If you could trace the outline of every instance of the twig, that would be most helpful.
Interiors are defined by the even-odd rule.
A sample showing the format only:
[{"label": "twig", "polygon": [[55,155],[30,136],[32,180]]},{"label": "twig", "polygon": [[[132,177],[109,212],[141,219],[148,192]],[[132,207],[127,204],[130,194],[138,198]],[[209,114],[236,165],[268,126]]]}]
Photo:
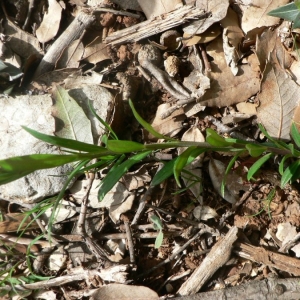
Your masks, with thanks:
[{"label": "twig", "polygon": [[34,77],[35,78],[53,69],[56,62],[65,48],[71,44],[71,42],[79,38],[84,30],[95,20],[94,16],[83,11],[81,11],[72,22],[69,26],[56,40],[52,45],[41,61],[38,67],[35,72]]},{"label": "twig", "polygon": [[95,11],[104,12],[109,12],[113,14],[126,16],[138,19],[141,18],[141,15],[125,11],[120,11],[112,9],[106,8],[97,8],[93,11],[97,12]]},{"label": "twig", "polygon": [[132,235],[129,223],[130,222],[126,221],[124,223],[126,232],[126,236],[128,244],[128,249],[130,258],[130,262],[131,264],[135,264],[136,263],[135,261],[134,248],[133,244]]},{"label": "twig", "polygon": [[157,269],[166,264],[170,262],[174,259],[176,258],[176,256],[186,249],[193,241],[199,238],[202,234],[207,233],[207,229],[201,229],[195,236],[190,239],[182,246],[169,257],[152,268],[145,272],[139,275],[138,278],[143,277]]},{"label": "twig", "polygon": [[229,260],[233,243],[236,241],[237,237],[238,227],[232,227],[226,235],[226,236],[222,238],[214,245],[209,253],[202,262],[200,266],[198,266],[188,280],[184,282],[176,294],[179,296],[196,294],[201,288],[213,274]]},{"label": "twig", "polygon": [[205,71],[206,71],[210,72],[211,70],[211,65],[208,59],[206,51],[205,46],[204,44],[199,44],[199,47],[200,51],[203,61],[205,67]]}]

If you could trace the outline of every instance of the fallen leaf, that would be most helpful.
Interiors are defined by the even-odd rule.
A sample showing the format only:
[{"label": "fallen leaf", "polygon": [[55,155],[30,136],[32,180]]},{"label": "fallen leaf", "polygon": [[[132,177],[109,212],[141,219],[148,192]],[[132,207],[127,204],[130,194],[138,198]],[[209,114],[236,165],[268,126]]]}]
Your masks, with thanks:
[{"label": "fallen leaf", "polygon": [[292,225],[288,222],[284,223],[282,223],[278,224],[276,235],[276,236],[282,243],[282,247],[289,242],[297,235],[297,231],[295,226]]},{"label": "fallen leaf", "polygon": [[252,0],[246,7],[244,11],[241,24],[242,26],[242,30],[246,33],[256,28],[273,26],[279,23],[280,19],[273,17],[267,15],[268,12],[280,6],[287,4],[290,0]]},{"label": "fallen leaf", "polygon": [[197,0],[196,3],[196,7],[202,9],[205,13],[210,13],[210,17],[202,19],[203,20],[197,20],[192,22],[187,25],[183,26],[183,29],[184,33],[189,34],[200,34],[207,30],[211,25],[225,18],[229,4],[229,0]]},{"label": "fallen leaf", "polygon": [[193,214],[196,219],[205,221],[209,219],[216,218],[218,217],[218,215],[216,211],[210,207],[205,205],[203,206],[198,206],[193,210]]},{"label": "fallen leaf", "polygon": [[[182,123],[185,117],[184,113],[182,108],[178,109],[174,112],[168,117],[164,119],[162,119],[162,114],[170,108],[172,106],[168,103],[165,103],[158,106],[155,118],[154,119],[151,124],[152,127],[158,132],[163,135],[166,135],[171,137],[175,136],[178,132],[182,130]],[[144,133],[147,138],[151,140],[157,139],[150,134],[146,131]]]},{"label": "fallen leaf", "polygon": [[227,65],[228,66],[229,66],[233,75],[235,76],[237,75],[239,70],[237,64],[239,59],[236,49],[229,44],[229,41],[227,35],[227,30],[226,27],[223,31],[223,36],[222,34],[223,40],[223,49],[225,58]]},{"label": "fallen leaf", "polygon": [[175,0],[171,1],[167,0],[154,0],[150,1],[138,0],[137,1],[145,15],[146,15],[147,19],[151,19],[155,17],[159,16],[172,11],[183,5],[183,4],[181,0]]},{"label": "fallen leaf", "polygon": [[82,60],[95,64],[104,60],[106,60],[110,59],[110,56],[108,54],[107,48],[108,46],[106,44],[102,43],[102,37],[96,37],[91,43],[86,46]]},{"label": "fallen leaf", "polygon": [[207,46],[207,53],[212,57],[210,79],[211,79],[210,88],[206,92],[200,101],[200,104],[204,106],[215,106],[220,107],[229,106],[241,102],[247,101],[248,99],[259,91],[259,74],[253,71],[249,65],[240,65],[240,71],[235,77],[226,63],[223,51],[223,46],[221,37],[218,37]]},{"label": "fallen leaf", "polygon": [[270,60],[267,64],[265,69],[261,83],[261,92],[258,96],[261,105],[257,109],[257,115],[259,120],[272,137],[280,139],[290,140],[290,131],[291,121],[294,115],[294,111],[298,104],[300,99],[299,92],[300,94],[300,87],[293,81],[285,70],[280,66],[276,56],[276,51],[273,51]]},{"label": "fallen leaf", "polygon": [[62,54],[58,60],[55,67],[56,69],[71,68],[78,68],[80,63],[80,61],[84,52],[84,48],[83,43],[79,40],[74,40],[68,47],[64,49]]},{"label": "fallen leaf", "polygon": [[60,24],[62,8],[60,4],[55,0],[48,0],[48,9],[45,13],[43,17],[42,23],[36,31],[36,35],[40,43],[45,43],[49,41],[55,37],[58,31]]},{"label": "fallen leaf", "polygon": [[253,103],[243,102],[239,103],[236,106],[239,112],[251,115],[256,115],[257,111],[256,112],[257,105]]}]

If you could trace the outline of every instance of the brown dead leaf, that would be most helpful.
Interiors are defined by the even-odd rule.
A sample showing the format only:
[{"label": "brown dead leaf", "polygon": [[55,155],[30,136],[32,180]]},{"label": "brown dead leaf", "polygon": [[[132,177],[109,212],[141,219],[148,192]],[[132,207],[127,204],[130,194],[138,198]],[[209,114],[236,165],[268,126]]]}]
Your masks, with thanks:
[{"label": "brown dead leaf", "polygon": [[42,23],[36,31],[36,35],[40,43],[45,43],[49,41],[55,37],[58,31],[60,24],[62,8],[60,4],[55,0],[48,0],[48,10],[44,15]]},{"label": "brown dead leaf", "polygon": [[56,64],[56,69],[71,68],[78,68],[80,63],[80,61],[84,52],[84,48],[83,43],[79,40],[75,40],[66,48],[64,50],[62,54],[58,60]]},{"label": "brown dead leaf", "polygon": [[259,74],[253,71],[249,65],[243,65],[239,66],[239,73],[235,77],[226,63],[223,51],[222,38],[220,37],[210,43],[207,47],[207,53],[214,59],[211,63],[211,68],[212,70],[210,75],[211,79],[211,88],[206,92],[201,100],[201,105],[223,107],[228,106],[245,101],[259,91]]},{"label": "brown dead leaf", "polygon": [[251,3],[247,5],[244,11],[241,24],[242,26],[242,30],[247,33],[254,29],[261,27],[267,27],[275,25],[279,23],[280,19],[273,17],[267,15],[268,12],[278,7],[286,4],[290,2],[289,0],[252,0]]},{"label": "brown dead leaf", "polygon": [[273,51],[271,55],[270,60],[266,65],[261,84],[261,92],[258,97],[259,97],[260,105],[257,109],[257,113],[259,120],[263,125],[271,136],[275,138],[290,140],[290,130],[291,122],[294,112],[294,111],[298,104],[300,99],[300,88],[290,77],[287,73],[280,65],[276,56],[276,51]]},{"label": "brown dead leaf", "polygon": [[192,22],[185,26],[183,26],[183,29],[184,33],[189,34],[200,34],[207,30],[211,25],[225,18],[229,4],[229,0],[197,0],[196,3],[196,7],[202,9],[203,9],[204,12],[212,14],[209,18],[205,18],[205,19]]},{"label": "brown dead leaf", "polygon": [[237,108],[240,113],[243,113],[251,115],[256,115],[257,111],[256,112],[257,105],[253,103],[243,102],[236,104],[236,106]]},{"label": "brown dead leaf", "polygon": [[183,5],[182,1],[180,0],[175,0],[171,1],[167,0],[154,0],[150,1],[138,0],[137,1],[145,15],[146,15],[147,19],[151,19],[157,16],[159,16],[172,11]]},{"label": "brown dead leaf", "polygon": [[108,54],[107,49],[107,45],[103,43],[102,42],[102,37],[96,37],[94,41],[93,41],[88,45],[86,47],[84,53],[83,60],[95,64],[104,60],[110,59],[110,57]]},{"label": "brown dead leaf", "polygon": [[[195,35],[191,38],[187,40],[184,40],[183,43],[186,46],[190,46],[202,43],[207,43],[215,39],[221,32],[220,24],[216,23],[211,26],[204,32],[202,34],[196,35]],[[184,32],[183,37],[186,38],[192,35],[190,34],[185,33]]]},{"label": "brown dead leaf", "polygon": [[[169,103],[165,103],[158,106],[155,118],[154,119],[151,124],[154,129],[160,133],[171,137],[175,136],[181,129],[182,131],[182,123],[185,117],[184,113],[182,108],[178,109],[172,113],[168,118],[162,119],[162,116],[164,112],[168,110],[171,106]],[[155,138],[146,131],[145,132],[145,136],[147,136],[151,141],[151,139],[156,140],[156,138]]]},{"label": "brown dead leaf", "polygon": [[3,26],[5,35],[9,36],[9,38],[6,43],[6,45],[10,47],[11,50],[23,58],[27,58],[35,54],[38,58],[39,57],[44,53],[40,47],[39,40],[32,35],[24,31],[18,27],[12,22],[8,20],[4,22]]}]

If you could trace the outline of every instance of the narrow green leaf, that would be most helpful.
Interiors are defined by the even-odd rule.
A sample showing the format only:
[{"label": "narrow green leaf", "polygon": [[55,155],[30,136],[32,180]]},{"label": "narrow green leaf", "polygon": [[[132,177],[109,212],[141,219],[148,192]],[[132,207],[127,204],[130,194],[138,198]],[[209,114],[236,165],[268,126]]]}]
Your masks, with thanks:
[{"label": "narrow green leaf", "polygon": [[279,165],[279,172],[281,176],[283,175],[284,171],[284,165],[287,159],[293,157],[293,155],[288,154],[290,155],[285,155],[282,159]]},{"label": "narrow green leaf", "polygon": [[245,146],[249,153],[252,157],[258,157],[264,153],[267,149],[267,147],[260,145],[252,144],[248,144]]},{"label": "narrow green leaf", "polygon": [[36,138],[53,145],[74,150],[88,152],[101,152],[106,151],[108,150],[103,147],[97,146],[95,145],[82,142],[71,139],[63,138],[44,134],[24,126],[21,127]]},{"label": "narrow green leaf", "polygon": [[296,161],[287,167],[282,176],[281,181],[281,188],[285,188],[283,187],[290,181],[294,181],[299,176],[300,160],[298,160]]},{"label": "narrow green leaf", "polygon": [[142,144],[136,142],[124,140],[108,140],[107,143],[107,149],[116,153],[129,153],[134,152],[141,151],[145,150],[145,146]]},{"label": "narrow green leaf", "polygon": [[169,140],[171,141],[175,141],[176,139],[171,138],[161,134],[158,132],[148,123],[141,117],[135,109],[132,101],[129,98],[129,104],[136,119],[140,124],[141,125],[150,133],[155,137],[161,139]]},{"label": "narrow green leaf", "polygon": [[174,168],[175,162],[177,158],[172,159],[174,160],[169,161],[166,163],[165,164],[162,169],[157,172],[153,178],[151,184],[151,186],[155,186],[159,184],[168,178],[173,174],[173,170]]},{"label": "narrow green leaf", "polygon": [[31,173],[37,170],[52,168],[66,164],[74,162],[85,159],[91,159],[95,156],[92,154],[79,154],[67,155],[45,154],[32,154],[34,155],[19,156],[5,159],[0,161],[0,185],[5,184],[14,180],[18,179]]},{"label": "narrow green leaf", "polygon": [[118,139],[118,138],[116,134],[108,123],[103,120],[97,113],[91,103],[91,101],[88,101],[88,104],[90,109],[93,114],[103,126],[107,129],[109,137],[111,135],[113,139],[119,140]]},{"label": "narrow green leaf", "polygon": [[190,163],[197,157],[205,151],[204,149],[198,148],[194,146],[187,148],[183,153],[178,156],[175,162],[173,170],[175,179],[178,186],[181,187],[180,181],[179,177],[180,177],[181,172],[186,165]]},{"label": "narrow green leaf", "polygon": [[228,164],[226,169],[225,172],[221,185],[221,195],[224,199],[225,191],[225,186],[228,173],[229,173],[233,166],[236,161],[242,152],[242,151],[238,153],[230,160],[230,162]]},{"label": "narrow green leaf", "polygon": [[231,145],[232,145],[232,143],[228,141],[226,141],[226,139],[217,134],[215,131],[210,128],[207,128],[206,131],[206,142],[213,146],[218,147],[227,147]]},{"label": "narrow green leaf", "polygon": [[163,240],[164,236],[162,231],[159,231],[159,232],[156,238],[155,243],[155,248],[157,249],[161,247]]},{"label": "narrow green leaf", "polygon": [[247,175],[247,180],[250,181],[253,177],[254,174],[261,168],[264,163],[268,161],[273,154],[272,153],[268,153],[256,161],[250,168]]},{"label": "narrow green leaf", "polygon": [[54,94],[55,102],[53,107],[54,109],[52,113],[57,119],[57,130],[56,135],[60,137],[84,142],[92,144],[94,143],[92,134],[91,123],[82,108],[68,93],[67,91],[58,85],[57,84]]},{"label": "narrow green leaf", "polygon": [[299,149],[300,147],[300,133],[297,128],[296,124],[293,121],[291,128],[291,135],[293,140],[296,144]]},{"label": "narrow green leaf", "polygon": [[100,187],[98,191],[98,198],[101,202],[103,200],[105,196],[125,173],[129,170],[130,167],[137,163],[138,163],[152,152],[153,151],[144,151],[133,156],[112,170],[109,171],[109,172],[106,176],[102,181]]}]

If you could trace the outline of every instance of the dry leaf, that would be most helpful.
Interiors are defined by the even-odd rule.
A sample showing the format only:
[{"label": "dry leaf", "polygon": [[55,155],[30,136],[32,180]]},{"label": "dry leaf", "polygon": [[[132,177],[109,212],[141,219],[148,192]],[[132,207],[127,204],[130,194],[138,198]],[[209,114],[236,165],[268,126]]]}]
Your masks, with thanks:
[{"label": "dry leaf", "polygon": [[75,40],[66,48],[64,50],[62,54],[58,60],[55,67],[56,69],[71,68],[78,68],[82,57],[84,52],[84,48],[83,43],[79,40]]},{"label": "dry leaf", "polygon": [[254,0],[249,3],[244,11],[241,24],[244,32],[247,33],[255,28],[272,26],[278,24],[281,19],[273,17],[267,15],[268,12],[278,7],[286,4],[290,2],[289,0]]},{"label": "dry leaf", "polygon": [[[195,35],[191,38],[187,40],[183,40],[183,44],[186,46],[190,46],[202,43],[207,43],[215,39],[221,32],[220,24],[216,23],[211,26],[204,32],[202,34],[196,35]],[[188,38],[192,34],[184,33],[183,36],[184,38]]]},{"label": "dry leaf", "polygon": [[219,217],[218,216],[217,211],[211,208],[212,207],[207,206],[203,205],[205,206],[198,206],[193,210],[193,214],[196,219],[201,220],[205,220],[203,221],[210,219]]},{"label": "dry leaf", "polygon": [[60,24],[62,8],[60,4],[55,0],[48,0],[48,8],[47,12],[45,12],[42,23],[36,31],[36,35],[40,43],[45,43],[49,41],[55,37],[58,31]]},{"label": "dry leaf", "polygon": [[230,68],[232,72],[232,73],[235,77],[237,75],[239,70],[237,64],[239,59],[236,49],[229,44],[229,41],[227,35],[227,30],[226,27],[223,31],[223,36],[222,34],[223,40],[223,47],[225,59],[227,64]]},{"label": "dry leaf", "polygon": [[242,103],[238,103],[236,106],[239,112],[251,115],[256,115],[257,111],[256,112],[257,105],[252,103],[244,102],[240,102]]},{"label": "dry leaf", "polygon": [[82,60],[95,64],[104,60],[110,59],[110,57],[108,54],[107,49],[107,45],[103,43],[102,42],[102,37],[98,37],[88,45],[86,46]]},{"label": "dry leaf", "polygon": [[201,105],[223,107],[232,105],[240,102],[244,102],[259,91],[259,74],[253,71],[249,65],[243,65],[239,67],[240,71],[237,76],[233,75],[230,69],[227,65],[224,56],[221,36],[210,43],[207,47],[207,53],[214,59],[211,63],[211,68],[212,70],[210,74],[211,82],[211,88],[206,91],[200,102]]},{"label": "dry leaf", "polygon": [[9,38],[6,43],[6,44],[11,50],[19,55],[23,58],[27,58],[33,55],[40,57],[43,53],[42,49],[40,48],[40,44],[37,38],[36,39],[33,35],[29,34],[18,27],[12,22],[10,20],[6,20],[3,25],[4,29],[4,34],[8,36]]},{"label": "dry leaf", "polygon": [[150,0],[152,1],[137,0],[137,1],[145,15],[146,15],[147,19],[151,19],[155,17],[159,16],[172,11],[182,6],[183,5],[181,0],[172,0],[174,1],[166,0]]},{"label": "dry leaf", "polygon": [[273,51],[270,60],[267,64],[264,72],[261,84],[261,92],[258,97],[261,105],[257,109],[257,114],[260,121],[271,136],[275,138],[289,140],[290,138],[290,130],[291,122],[294,112],[294,111],[298,104],[300,99],[299,92],[300,94],[300,87],[294,82],[283,68],[279,65],[275,51]]},{"label": "dry leaf", "polygon": [[[204,203],[203,202],[202,195],[202,183],[201,185],[202,177],[202,162],[205,154],[202,154],[196,158],[191,164],[188,165],[183,169],[189,172],[189,174],[182,172],[182,178],[184,182],[186,187],[188,187],[200,204]],[[184,133],[181,140],[186,141],[205,142],[205,138],[201,132],[197,127],[191,127]],[[178,156],[188,148],[182,147],[181,146],[178,150]]]},{"label": "dry leaf", "polygon": [[[182,108],[178,109],[174,112],[168,117],[164,119],[162,119],[162,114],[170,108],[172,106],[168,103],[165,103],[158,106],[155,118],[154,119],[151,124],[154,129],[160,133],[171,137],[175,136],[181,129],[182,131],[182,123],[185,118],[185,116]],[[150,139],[156,140],[156,138],[155,138],[146,131],[143,133]]]},{"label": "dry leaf", "polygon": [[196,7],[201,9],[205,12],[211,14],[211,16],[202,20],[200,20],[192,22],[185,26],[183,26],[183,29],[184,33],[191,34],[200,34],[207,30],[211,25],[225,18],[229,4],[229,0],[197,0],[196,3]]},{"label": "dry leaf", "polygon": [[282,223],[278,224],[276,235],[277,238],[281,241],[282,241],[282,247],[288,243],[292,240],[293,240],[297,233],[296,227],[292,225],[288,222],[284,223]]}]

